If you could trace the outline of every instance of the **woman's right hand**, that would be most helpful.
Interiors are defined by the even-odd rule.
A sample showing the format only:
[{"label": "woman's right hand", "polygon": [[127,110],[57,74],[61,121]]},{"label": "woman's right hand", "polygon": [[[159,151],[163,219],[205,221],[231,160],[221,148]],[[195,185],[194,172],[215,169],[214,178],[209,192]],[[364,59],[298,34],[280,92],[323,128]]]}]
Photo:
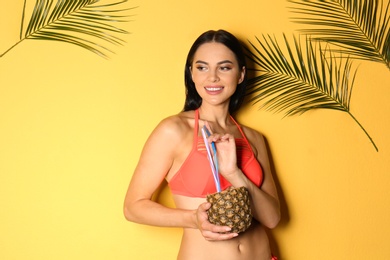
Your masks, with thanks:
[{"label": "woman's right hand", "polygon": [[227,226],[221,226],[215,225],[209,222],[208,219],[207,210],[211,207],[211,203],[207,202],[200,204],[196,212],[196,216],[197,226],[204,238],[209,241],[214,241],[227,240],[235,237],[239,235],[236,233],[226,233],[224,232],[228,232],[232,229],[231,228]]}]

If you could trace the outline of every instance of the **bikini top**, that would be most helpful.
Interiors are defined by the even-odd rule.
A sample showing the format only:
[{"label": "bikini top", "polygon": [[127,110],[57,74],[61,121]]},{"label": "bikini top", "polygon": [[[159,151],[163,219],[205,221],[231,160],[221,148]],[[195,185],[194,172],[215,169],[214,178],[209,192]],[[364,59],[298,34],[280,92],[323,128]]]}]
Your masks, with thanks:
[{"label": "bikini top", "polygon": [[[172,194],[182,195],[190,197],[201,197],[203,198],[210,194],[217,192],[209,161],[208,161],[206,148],[203,139],[199,134],[199,111],[195,110],[195,115],[194,136],[192,149],[188,156],[180,168],[171,179],[168,184],[171,190]],[[237,159],[238,166],[247,177],[258,187],[262,184],[263,178],[263,172],[260,164],[255,157],[251,147],[246,137],[238,123],[231,117],[231,118],[238,128],[243,138],[235,138],[236,145]],[[220,175],[221,190],[224,190],[232,185],[222,176]]]}]

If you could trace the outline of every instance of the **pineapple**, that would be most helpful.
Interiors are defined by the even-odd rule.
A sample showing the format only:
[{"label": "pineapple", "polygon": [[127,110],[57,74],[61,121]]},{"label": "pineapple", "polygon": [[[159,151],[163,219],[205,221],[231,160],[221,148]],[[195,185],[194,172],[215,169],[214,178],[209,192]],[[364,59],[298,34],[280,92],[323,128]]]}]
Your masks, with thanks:
[{"label": "pineapple", "polygon": [[252,217],[250,203],[250,199],[248,189],[245,187],[235,188],[231,187],[221,192],[218,192],[213,194],[207,195],[207,201],[212,204],[211,208],[207,212],[209,221],[214,224],[219,225],[228,226],[233,229],[230,232],[238,233],[243,232],[251,225]]}]

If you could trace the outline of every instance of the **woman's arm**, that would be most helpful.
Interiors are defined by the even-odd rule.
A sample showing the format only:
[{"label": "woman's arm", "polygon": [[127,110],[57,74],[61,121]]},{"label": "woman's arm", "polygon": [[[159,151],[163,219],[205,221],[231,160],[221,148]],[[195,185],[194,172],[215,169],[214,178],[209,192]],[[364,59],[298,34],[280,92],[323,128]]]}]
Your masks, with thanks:
[{"label": "woman's arm", "polygon": [[152,200],[153,195],[163,181],[170,169],[174,159],[177,148],[179,147],[182,134],[179,119],[175,117],[170,117],[161,122],[152,133],[145,144],[137,166],[135,170],[126,195],[124,205],[124,214],[127,220],[138,223],[157,226],[178,227],[190,227],[195,228],[195,211],[168,208]]},{"label": "woman's arm", "polygon": [[153,195],[160,185],[170,170],[178,153],[184,153],[180,149],[183,145],[184,134],[193,131],[184,125],[178,117],[171,117],[161,122],[153,132],[147,141],[142,152],[139,162],[135,170],[126,195],[124,205],[124,214],[127,220],[142,224],[166,227],[173,227],[194,228],[199,229],[206,240],[223,240],[230,239],[238,234],[221,234],[230,230],[230,227],[213,225],[207,220],[207,210],[211,205],[208,203],[203,203],[196,209],[192,210],[188,210],[166,207],[152,200]]},{"label": "woman's arm", "polygon": [[274,228],[279,223],[281,215],[279,201],[271,170],[269,159],[265,143],[264,137],[257,132],[251,129],[245,128],[248,139],[253,146],[256,156],[262,167],[264,176],[264,181],[260,188],[258,187],[249,180],[237,166],[235,141],[233,136],[229,134],[220,135],[215,133],[209,141],[216,141],[218,158],[220,165],[220,173],[235,187],[239,187],[243,186],[247,187],[251,195],[252,207],[252,213],[255,219],[256,219],[268,228]]}]

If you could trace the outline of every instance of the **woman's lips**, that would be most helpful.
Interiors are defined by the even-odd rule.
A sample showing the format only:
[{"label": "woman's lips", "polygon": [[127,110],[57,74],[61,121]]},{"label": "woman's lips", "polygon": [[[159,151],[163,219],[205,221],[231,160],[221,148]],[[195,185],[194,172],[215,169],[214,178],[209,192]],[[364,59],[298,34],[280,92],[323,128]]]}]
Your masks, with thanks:
[{"label": "woman's lips", "polygon": [[212,87],[205,87],[206,92],[213,95],[221,93],[223,89],[223,87],[219,86],[221,87],[217,87],[216,86]]}]

